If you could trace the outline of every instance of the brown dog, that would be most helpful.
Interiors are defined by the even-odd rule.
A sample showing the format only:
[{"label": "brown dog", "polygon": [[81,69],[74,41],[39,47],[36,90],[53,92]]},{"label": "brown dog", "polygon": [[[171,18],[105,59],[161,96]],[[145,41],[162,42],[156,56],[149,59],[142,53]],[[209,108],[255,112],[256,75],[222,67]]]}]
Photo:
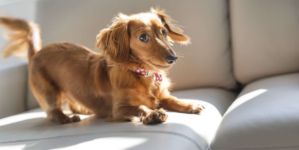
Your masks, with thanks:
[{"label": "brown dog", "polygon": [[172,41],[183,43],[189,43],[189,38],[183,34],[181,29],[172,24],[171,18],[162,11],[153,9],[149,12],[128,16],[120,13],[113,21],[112,25],[108,28],[101,31],[97,37],[96,47],[100,47],[104,53],[102,54],[94,52],[85,47],[70,43],[56,43],[46,46],[41,49],[41,43],[39,29],[37,25],[33,23],[18,19],[1,17],[0,23],[13,32],[8,36],[11,40],[5,48],[3,52],[5,57],[12,55],[17,55],[27,48],[28,49],[29,69],[29,85],[40,105],[47,114],[50,120],[57,121],[62,124],[80,121],[80,118],[76,115],[71,118],[66,115],[62,112],[61,105],[62,101],[66,99],[69,107],[73,113],[94,114],[99,118],[108,117],[108,121],[140,121],[144,124],[154,124],[166,121],[167,115],[163,109],[186,113],[193,113],[198,114],[205,108],[198,104],[190,104],[182,102],[170,95],[168,90],[170,83],[165,70],[169,69],[176,61],[177,57],[170,45]]}]

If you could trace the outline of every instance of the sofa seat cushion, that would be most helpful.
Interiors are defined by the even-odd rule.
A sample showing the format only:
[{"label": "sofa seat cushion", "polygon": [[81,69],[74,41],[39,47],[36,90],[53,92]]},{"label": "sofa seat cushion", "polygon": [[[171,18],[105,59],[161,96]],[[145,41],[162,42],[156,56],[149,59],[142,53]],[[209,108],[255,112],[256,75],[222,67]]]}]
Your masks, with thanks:
[{"label": "sofa seat cushion", "polygon": [[40,149],[73,149],[74,147],[84,149],[128,149],[132,150],[147,149],[171,149],[206,150],[217,129],[222,117],[222,111],[228,108],[236,97],[236,93],[220,89],[199,89],[175,92],[173,94],[181,98],[181,100],[196,103],[201,103],[207,108],[201,115],[191,114],[185,114],[173,112],[168,112],[169,118],[165,123],[156,125],[144,125],[139,123],[125,122],[116,123],[106,122],[102,119],[96,119],[92,117],[81,115],[82,121],[77,123],[68,124],[62,125],[49,121],[45,119],[46,115],[41,109],[36,109],[17,115],[6,118],[0,120],[0,149],[11,148],[31,150]]},{"label": "sofa seat cushion", "polygon": [[273,149],[277,150],[284,149],[299,149],[299,73],[282,75],[259,80],[247,85],[230,107],[225,114],[214,139],[211,145],[212,150],[236,149]]}]

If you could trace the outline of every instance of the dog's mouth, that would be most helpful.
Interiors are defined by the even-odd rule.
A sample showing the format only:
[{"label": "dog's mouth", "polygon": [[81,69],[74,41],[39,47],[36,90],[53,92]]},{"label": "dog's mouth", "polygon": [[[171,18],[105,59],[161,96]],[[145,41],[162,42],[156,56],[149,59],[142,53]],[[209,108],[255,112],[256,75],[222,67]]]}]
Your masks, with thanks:
[{"label": "dog's mouth", "polygon": [[[167,69],[171,67],[173,65],[160,65],[152,62],[148,60],[149,61],[144,61],[144,63],[149,65],[152,66],[156,67],[156,68],[160,69],[164,70],[162,69]],[[131,56],[138,60],[141,60],[139,57],[135,56],[132,54],[131,55]]]},{"label": "dog's mouth", "polygon": [[159,68],[161,68],[166,69],[170,67],[172,65],[165,65],[167,66],[161,65],[160,65],[150,62],[151,64]]}]

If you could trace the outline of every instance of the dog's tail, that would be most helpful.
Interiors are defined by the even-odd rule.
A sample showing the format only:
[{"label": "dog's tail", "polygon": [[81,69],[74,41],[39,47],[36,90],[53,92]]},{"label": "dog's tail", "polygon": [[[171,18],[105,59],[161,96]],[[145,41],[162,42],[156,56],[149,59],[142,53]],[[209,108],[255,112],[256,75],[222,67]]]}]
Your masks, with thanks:
[{"label": "dog's tail", "polygon": [[30,62],[31,59],[34,54],[41,49],[41,44],[42,44],[40,36],[40,30],[38,25],[32,22],[28,22],[24,20],[8,17],[0,17],[0,24],[10,31],[7,35],[6,33],[5,36],[9,39],[8,43],[4,46],[2,53],[4,58],[6,58],[12,55],[16,56],[17,57],[26,57],[26,53]]}]

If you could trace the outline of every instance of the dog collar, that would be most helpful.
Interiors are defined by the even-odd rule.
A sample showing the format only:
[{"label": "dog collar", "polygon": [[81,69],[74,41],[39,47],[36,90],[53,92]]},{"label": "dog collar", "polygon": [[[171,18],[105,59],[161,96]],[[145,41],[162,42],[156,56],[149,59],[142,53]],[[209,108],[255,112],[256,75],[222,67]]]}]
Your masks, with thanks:
[{"label": "dog collar", "polygon": [[[147,70],[136,67],[133,67],[131,70],[146,77],[150,76],[151,74],[151,72]],[[162,75],[159,71],[158,73],[155,73],[155,81],[162,81]]]}]

